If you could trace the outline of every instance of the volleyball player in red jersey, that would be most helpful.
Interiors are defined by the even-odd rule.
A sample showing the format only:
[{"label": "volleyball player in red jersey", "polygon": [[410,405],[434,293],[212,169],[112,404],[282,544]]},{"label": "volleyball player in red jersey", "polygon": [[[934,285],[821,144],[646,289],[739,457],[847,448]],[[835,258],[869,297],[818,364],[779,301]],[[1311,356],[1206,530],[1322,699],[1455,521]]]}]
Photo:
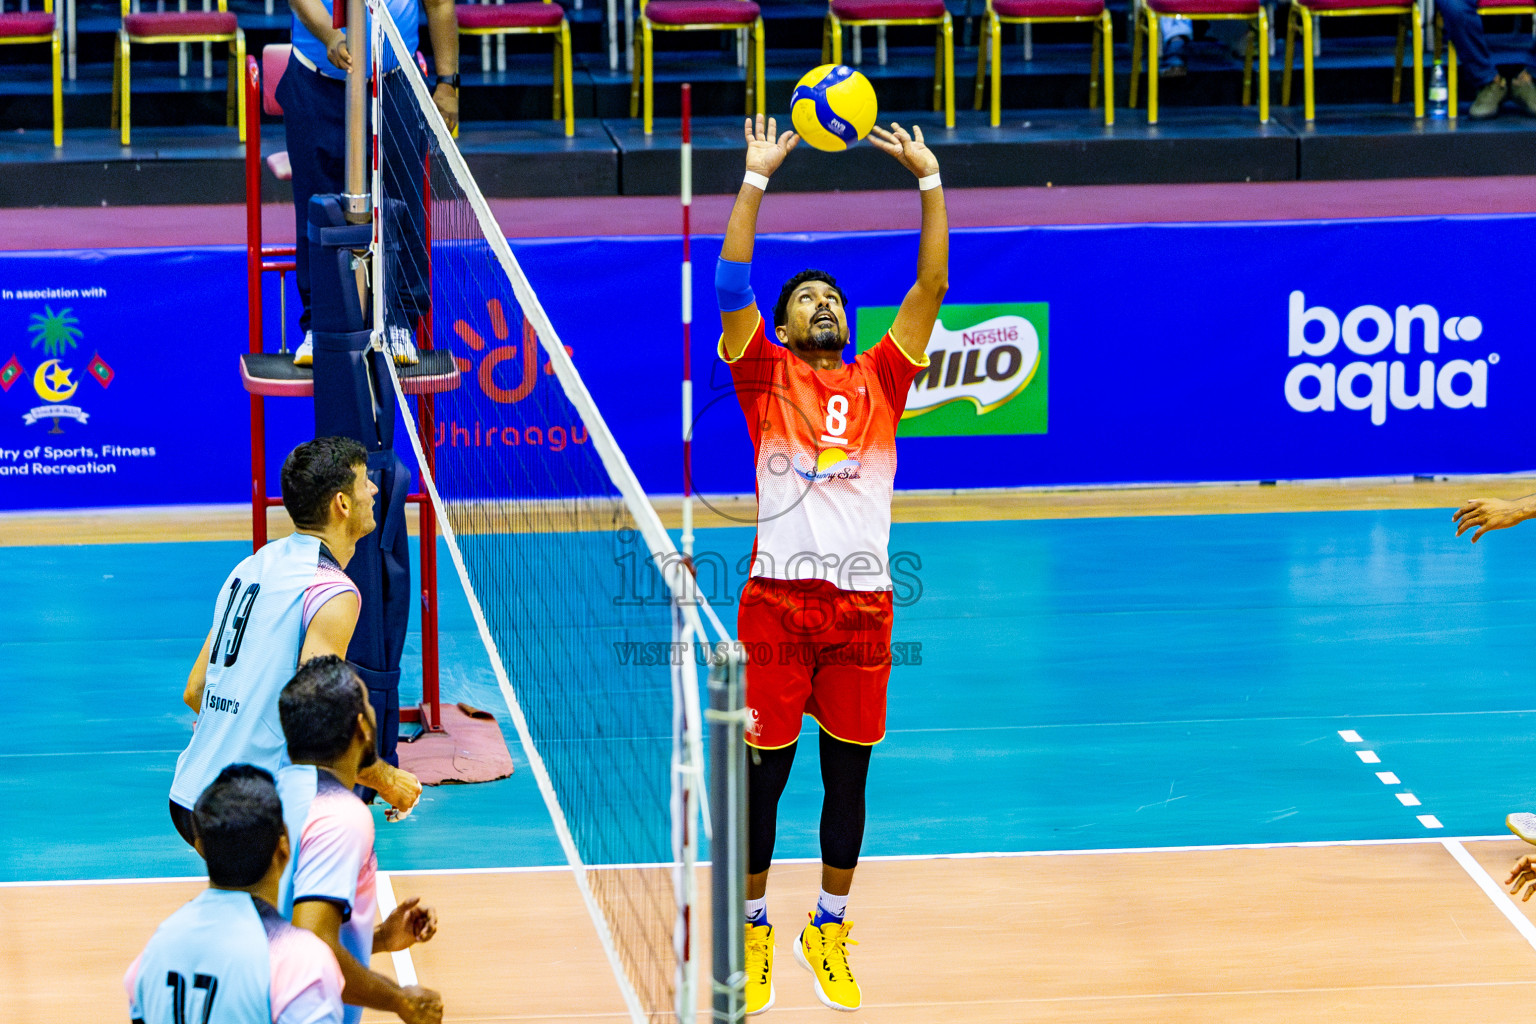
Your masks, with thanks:
[{"label": "volleyball player in red jersey", "polygon": [[948,226],[937,160],[918,129],[874,129],[869,140],[916,175],[922,211],[917,277],[886,336],[850,363],[842,357],[850,339],[845,296],[830,273],[804,270],[784,284],[774,309],[773,341],[749,285],[758,210],[770,178],[799,140],[761,117],[746,123],[746,175],[729,220],[716,278],[723,328],[719,350],[730,369],[755,450],[759,521],[750,577],[741,597],[738,633],[750,653],[746,675],[749,728],[749,868],[747,902],[748,1013],[763,1012],[773,1003],[773,931],[766,914],[766,889],[776,830],[777,806],[793,762],[803,714],[818,722],[824,796],[821,819],[822,893],[795,946],[796,959],[814,973],[817,997],[831,1009],[857,1010],[862,996],[847,961],[847,902],[864,832],[866,779],[872,746],[884,738],[893,600],[887,553],[896,460],[895,434],[912,382],[928,362],[925,351],[947,288]]}]

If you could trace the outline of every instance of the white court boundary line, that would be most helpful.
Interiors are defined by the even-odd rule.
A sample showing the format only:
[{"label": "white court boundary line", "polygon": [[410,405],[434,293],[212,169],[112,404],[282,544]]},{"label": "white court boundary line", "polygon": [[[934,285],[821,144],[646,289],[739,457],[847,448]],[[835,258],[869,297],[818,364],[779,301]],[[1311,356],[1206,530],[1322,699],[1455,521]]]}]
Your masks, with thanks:
[{"label": "white court boundary line", "polygon": [[1456,839],[1445,839],[1440,842],[1457,862],[1533,949],[1536,949],[1536,926],[1515,904],[1502,888]]},{"label": "white court boundary line", "polygon": [[[381,922],[395,910],[397,902],[389,875],[379,870],[376,874],[376,889],[379,918]],[[409,950],[391,952],[397,983],[403,988],[418,985],[418,979]]]},{"label": "white court boundary line", "polygon": [[[1061,850],[970,852],[912,855],[878,855],[861,857],[860,862],[921,862],[942,860],[1022,859],[1031,858],[1124,855],[1302,848],[1324,848],[1513,841],[1515,837],[1504,834],[1444,838],[1424,837],[1380,839],[1299,841],[1244,844],[1226,844]],[[102,879],[0,881],[0,889],[11,888],[144,884],[206,883],[206,875]],[[436,868],[391,870],[389,874],[398,877],[543,873],[570,873],[569,864],[468,868]],[[668,862],[584,866],[586,872],[672,867]],[[818,857],[774,858],[777,864],[820,864]],[[697,861],[697,867],[710,867],[710,861]]]}]

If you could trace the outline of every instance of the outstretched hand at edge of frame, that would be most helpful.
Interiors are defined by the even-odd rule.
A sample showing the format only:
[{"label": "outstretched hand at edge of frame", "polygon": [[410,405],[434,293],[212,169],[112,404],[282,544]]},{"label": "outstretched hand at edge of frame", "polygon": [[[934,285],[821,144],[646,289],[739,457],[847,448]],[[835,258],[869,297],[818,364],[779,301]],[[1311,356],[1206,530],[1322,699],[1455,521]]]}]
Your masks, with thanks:
[{"label": "outstretched hand at edge of frame", "polygon": [[746,170],[771,177],[798,143],[801,138],[792,130],[786,130],[781,134],[777,132],[776,118],[768,117],[766,123],[763,114],[757,114],[755,120],[748,118],[745,122],[745,136],[747,145]]},{"label": "outstretched hand at edge of frame", "polygon": [[920,179],[939,172],[939,167],[936,155],[927,147],[920,126],[914,124],[910,134],[896,122],[892,122],[890,131],[878,126],[872,128],[869,137],[871,144],[890,155]]},{"label": "outstretched hand at edge of frame", "polygon": [[1470,529],[1477,528],[1471,539],[1474,544],[1484,534],[1492,530],[1505,529],[1519,524],[1535,514],[1530,498],[1512,500],[1496,499],[1471,499],[1462,504],[1452,515],[1457,525],[1456,533],[1458,537]]}]

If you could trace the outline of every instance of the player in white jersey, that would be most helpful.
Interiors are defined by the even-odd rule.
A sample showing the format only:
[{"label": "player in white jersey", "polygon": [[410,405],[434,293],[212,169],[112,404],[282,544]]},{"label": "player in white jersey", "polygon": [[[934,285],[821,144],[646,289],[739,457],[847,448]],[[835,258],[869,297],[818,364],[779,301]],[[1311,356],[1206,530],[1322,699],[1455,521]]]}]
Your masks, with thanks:
[{"label": "player in white jersey", "polygon": [[821,816],[822,892],[795,946],[796,959],[813,973],[816,996],[829,1008],[852,1011],[861,1005],[861,992],[848,963],[846,907],[864,833],[866,781],[872,747],[884,738],[893,607],[887,548],[896,462],[896,432],[912,383],[928,362],[926,350],[948,283],[948,228],[937,159],[924,143],[921,129],[874,129],[869,140],[917,176],[923,210],[916,278],[885,337],[848,363],[842,357],[850,338],[845,296],[830,273],[806,269],[783,284],[775,308],[775,345],[749,285],[758,210],[769,180],[799,139],[760,117],[746,123],[747,172],[729,219],[716,278],[723,330],[718,353],[728,365],[755,450],[758,520],[750,578],[741,595],[738,634],[747,650],[749,852],[746,944],[748,1013],[760,1013],[772,1005],[774,936],[766,911],[766,891],[776,832],[777,805],[790,773],[804,714],[818,722],[824,799]]},{"label": "player in white jersey", "polygon": [[[275,772],[288,762],[277,709],[278,692],[304,660],[327,653],[345,657],[358,617],[361,597],[344,570],[359,540],[374,529],[373,497],[378,491],[366,474],[366,451],[350,438],[326,437],[301,444],[288,455],[282,470],[283,502],[297,530],[246,558],[229,574],[214,604],[212,628],[189,675],[182,699],[200,715],[192,739],[178,760],[170,794],[170,814],[179,834],[191,844],[190,809],[200,793],[226,764],[251,763]],[[409,812],[421,793],[414,776],[379,760],[361,781],[378,792],[399,812]]]},{"label": "player in white jersey", "polygon": [[282,883],[278,906],[283,914],[327,942],[340,963],[345,982],[346,1024],[358,1024],[364,1007],[393,1012],[408,1024],[438,1024],[442,1018],[442,1000],[437,992],[416,986],[404,987],[368,968],[372,953],[398,951],[430,939],[436,932],[436,914],[414,898],[403,900],[383,922],[375,926],[377,865],[372,814],[351,788],[359,774],[376,761],[375,715],[365,685],[342,658],[328,655],[305,663],[280,693],[279,710],[292,763],[278,772],[277,783],[293,855]]},{"label": "player in white jersey", "polygon": [[134,1024],[343,1024],[342,975],[334,955],[318,937],[285,921],[276,908],[280,880],[291,858],[274,778],[263,769],[244,764],[227,766],[197,800],[193,816],[197,847],[206,860],[210,886],[163,922],[123,978]]}]

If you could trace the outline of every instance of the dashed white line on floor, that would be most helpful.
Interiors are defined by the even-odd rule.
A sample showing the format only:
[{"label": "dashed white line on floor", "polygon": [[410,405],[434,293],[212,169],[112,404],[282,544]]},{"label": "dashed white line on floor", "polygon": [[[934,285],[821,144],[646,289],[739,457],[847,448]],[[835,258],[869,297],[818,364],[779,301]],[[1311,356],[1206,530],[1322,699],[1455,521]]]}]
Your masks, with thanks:
[{"label": "dashed white line on floor", "polygon": [[[1393,794],[1403,807],[1418,807],[1422,805],[1420,798],[1412,792],[1405,791]],[[1355,752],[1360,761],[1367,764],[1380,764],[1380,756],[1372,749],[1356,749]],[[1416,816],[1420,824],[1427,829],[1440,829],[1444,826],[1434,814],[1421,814]],[[1382,784],[1396,786],[1401,785],[1401,779],[1392,771],[1379,771],[1374,773],[1377,778]],[[1364,742],[1356,730],[1338,730],[1338,734],[1343,741],[1350,743]]]}]

